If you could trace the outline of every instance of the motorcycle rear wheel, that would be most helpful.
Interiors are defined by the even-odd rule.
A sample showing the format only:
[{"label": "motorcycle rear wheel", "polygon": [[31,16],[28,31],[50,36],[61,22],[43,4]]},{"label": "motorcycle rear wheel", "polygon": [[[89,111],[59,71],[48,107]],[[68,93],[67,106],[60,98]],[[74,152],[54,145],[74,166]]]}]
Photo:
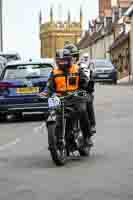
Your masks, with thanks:
[{"label": "motorcycle rear wheel", "polygon": [[60,151],[57,147],[57,139],[55,134],[56,124],[54,123],[49,124],[47,125],[48,133],[48,138],[49,150],[53,161],[57,166],[61,166],[65,165],[67,158],[67,152],[66,148],[65,148],[61,150]]},{"label": "motorcycle rear wheel", "polygon": [[[79,143],[80,143],[80,147],[78,149],[80,156],[89,157],[90,155],[90,149],[91,149],[89,145],[88,146],[84,146],[84,144],[83,137],[82,138]],[[83,135],[80,125],[79,121],[77,121],[76,125],[75,123],[76,127],[74,128],[77,128],[78,131],[79,129],[82,134],[82,137]]]}]

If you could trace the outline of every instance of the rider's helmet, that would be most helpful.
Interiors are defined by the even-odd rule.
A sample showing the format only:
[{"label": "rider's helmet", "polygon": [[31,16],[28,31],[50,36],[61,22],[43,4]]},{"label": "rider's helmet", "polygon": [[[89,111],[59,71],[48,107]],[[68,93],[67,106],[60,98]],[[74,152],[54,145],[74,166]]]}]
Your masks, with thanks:
[{"label": "rider's helmet", "polygon": [[59,49],[61,50],[57,50],[56,53],[56,61],[57,65],[60,69],[64,70],[70,67],[71,67],[72,61],[72,57],[70,51],[67,49]]},{"label": "rider's helmet", "polygon": [[79,49],[77,48],[78,47],[73,44],[68,44],[64,46],[64,49],[68,49],[70,52],[73,58],[77,59],[75,60],[78,61],[79,59]]},{"label": "rider's helmet", "polygon": [[82,56],[84,60],[84,61],[86,64],[89,60],[89,53],[84,53]]},{"label": "rider's helmet", "polygon": [[79,64],[85,63],[85,61],[83,57],[82,56],[79,60]]}]

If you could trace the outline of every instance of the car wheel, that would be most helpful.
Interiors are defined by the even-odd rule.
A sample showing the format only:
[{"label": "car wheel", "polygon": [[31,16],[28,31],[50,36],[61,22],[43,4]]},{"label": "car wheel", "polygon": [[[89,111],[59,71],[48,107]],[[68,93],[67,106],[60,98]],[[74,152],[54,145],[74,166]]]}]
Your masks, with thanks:
[{"label": "car wheel", "polygon": [[20,111],[20,113],[15,113],[15,118],[21,120],[23,119],[23,115]]},{"label": "car wheel", "polygon": [[2,122],[6,121],[7,117],[7,114],[5,113],[0,113],[0,122]]}]

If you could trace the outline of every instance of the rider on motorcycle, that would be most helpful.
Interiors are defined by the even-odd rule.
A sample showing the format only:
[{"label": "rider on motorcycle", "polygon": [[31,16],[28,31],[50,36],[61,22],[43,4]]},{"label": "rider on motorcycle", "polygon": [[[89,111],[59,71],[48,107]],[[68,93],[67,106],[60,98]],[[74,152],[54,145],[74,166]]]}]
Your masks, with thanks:
[{"label": "rider on motorcycle", "polygon": [[[83,90],[87,87],[89,79],[86,77],[80,69],[78,65],[74,64],[73,65],[72,58],[70,51],[66,49],[62,49],[64,50],[58,50],[56,53],[56,60],[57,68],[54,68],[50,74],[49,79],[47,83],[47,87],[45,89],[44,93],[50,95],[48,96],[52,96],[54,93],[58,96],[63,96],[68,94],[82,89]],[[76,100],[73,105],[78,112],[79,114],[80,125],[83,133],[84,139],[84,145],[92,145],[91,139],[90,127],[87,110],[86,102],[84,103],[78,103],[78,105],[76,105]],[[58,140],[60,144],[60,146],[63,145],[63,140],[62,125],[60,113],[58,113],[56,130],[58,134]]]},{"label": "rider on motorcycle", "polygon": [[87,109],[90,121],[91,127],[91,132],[92,134],[96,133],[96,124],[94,108],[93,102],[94,96],[94,77],[93,79],[94,68],[93,70],[90,64],[89,66],[89,57],[88,53],[84,53],[82,57],[81,58],[80,60],[79,57],[79,52],[78,48],[74,45],[73,44],[69,44],[65,46],[64,49],[69,49],[71,52],[73,56],[73,59],[74,63],[78,64],[80,66],[80,70],[84,72],[82,73],[86,73],[86,77],[87,76],[89,77],[89,81],[87,86],[86,89],[86,90],[88,94],[88,96]]}]

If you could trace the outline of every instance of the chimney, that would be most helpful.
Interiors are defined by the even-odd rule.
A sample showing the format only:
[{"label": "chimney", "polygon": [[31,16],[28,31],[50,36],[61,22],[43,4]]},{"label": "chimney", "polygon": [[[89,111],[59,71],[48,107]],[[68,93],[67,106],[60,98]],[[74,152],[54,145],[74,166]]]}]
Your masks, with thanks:
[{"label": "chimney", "polygon": [[122,9],[120,6],[119,11],[119,18],[121,18],[123,14]]},{"label": "chimney", "polygon": [[119,9],[114,7],[112,10],[112,22],[115,23],[119,18]]},{"label": "chimney", "polygon": [[104,28],[108,27],[107,26],[107,19],[108,18],[104,17]]}]

